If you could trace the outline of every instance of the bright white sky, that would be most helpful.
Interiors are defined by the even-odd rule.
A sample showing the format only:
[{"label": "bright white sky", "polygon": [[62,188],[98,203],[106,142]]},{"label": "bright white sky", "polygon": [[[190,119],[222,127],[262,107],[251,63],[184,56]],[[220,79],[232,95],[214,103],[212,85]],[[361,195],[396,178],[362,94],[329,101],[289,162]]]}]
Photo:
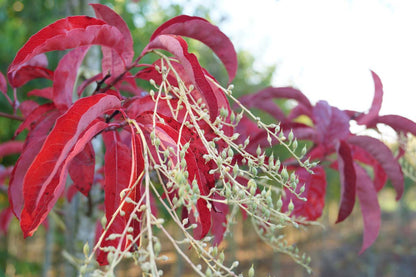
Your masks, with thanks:
[{"label": "bright white sky", "polygon": [[273,81],[275,86],[292,85],[300,89],[313,101],[326,100],[332,105],[345,109],[367,111],[371,105],[374,88],[369,70],[371,69],[379,75],[384,85],[384,99],[381,114],[399,114],[416,121],[416,47],[416,1],[411,0],[242,0],[219,0],[213,2],[219,13],[228,13],[228,18],[220,24],[220,28],[231,38],[236,48],[250,50],[258,59],[256,66],[260,67],[264,64],[277,64],[277,71]]}]

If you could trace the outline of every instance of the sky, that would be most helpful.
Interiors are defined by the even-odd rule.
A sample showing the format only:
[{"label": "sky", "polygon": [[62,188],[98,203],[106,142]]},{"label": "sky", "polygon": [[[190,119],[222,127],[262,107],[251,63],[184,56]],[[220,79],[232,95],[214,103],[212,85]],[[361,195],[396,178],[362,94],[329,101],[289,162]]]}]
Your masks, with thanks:
[{"label": "sky", "polygon": [[[370,69],[380,76],[384,86],[384,95],[383,104],[380,114],[399,114],[416,121],[416,43],[416,1],[412,0],[253,0],[218,0],[205,2],[215,6],[214,10],[224,19],[217,24],[223,32],[230,37],[236,48],[249,50],[257,59],[255,66],[260,69],[263,65],[277,64],[277,70],[273,80],[273,86],[291,85],[300,89],[313,101],[326,100],[332,105],[344,109],[367,111],[371,105],[374,89]],[[192,13],[192,5],[189,5],[188,13]]]}]

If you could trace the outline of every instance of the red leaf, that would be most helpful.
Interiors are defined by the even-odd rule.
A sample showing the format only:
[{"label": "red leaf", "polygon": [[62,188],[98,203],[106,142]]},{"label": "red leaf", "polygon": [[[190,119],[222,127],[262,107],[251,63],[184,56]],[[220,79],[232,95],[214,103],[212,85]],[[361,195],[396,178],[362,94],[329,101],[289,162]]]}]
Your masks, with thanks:
[{"label": "red leaf", "polygon": [[340,175],[341,187],[341,201],[338,216],[336,223],[342,222],[346,218],[350,215],[354,207],[355,202],[356,182],[356,175],[354,165],[350,148],[346,142],[341,140],[337,146],[338,158],[338,170]]},{"label": "red leaf", "polygon": [[0,92],[1,92],[6,95],[7,95],[7,82],[2,72],[0,72]]},{"label": "red leaf", "polygon": [[357,175],[357,188],[356,190],[360,205],[364,223],[364,227],[363,240],[362,247],[360,251],[360,254],[364,252],[367,248],[373,244],[379,233],[380,226],[381,222],[381,213],[376,190],[375,189],[371,179],[363,168],[355,164],[355,171]]},{"label": "red leaf", "polygon": [[52,80],[54,75],[54,72],[46,68],[37,66],[26,65],[19,68],[19,70],[14,74],[13,81],[13,86],[16,87],[20,87],[32,80],[38,78],[43,78],[47,79]]},{"label": "red leaf", "polygon": [[116,27],[107,24],[101,20],[86,16],[74,16],[62,19],[44,28],[30,38],[24,46],[20,49],[8,70],[8,78],[11,85],[15,87],[14,75],[21,65],[37,55],[43,53],[56,50],[64,50],[86,45],[90,45],[97,44],[110,47],[114,50],[126,65],[130,63],[130,54],[125,52],[124,37]]},{"label": "red leaf", "polygon": [[37,124],[40,120],[43,120],[46,115],[55,110],[55,105],[51,103],[47,103],[37,107],[28,115],[27,114],[26,118],[15,132],[15,137],[25,129],[30,127],[33,128],[33,126]]},{"label": "red leaf", "polygon": [[[173,120],[165,119],[166,124],[157,124],[158,129],[155,129],[156,133],[162,142],[167,146],[173,142],[176,146],[178,141],[183,146],[186,142],[190,142],[190,147],[191,151],[187,151],[185,155],[185,159],[187,163],[187,171],[189,172],[188,181],[190,184],[196,179],[198,186],[201,195],[208,195],[210,188],[215,184],[211,174],[209,174],[209,168],[202,157],[203,155],[197,141],[191,140],[192,133],[191,135],[186,128],[186,127],[182,129],[182,133],[180,138],[178,132],[180,124]],[[208,209],[206,200],[202,198],[198,198],[196,206],[196,210],[191,211],[188,215],[190,224],[196,223],[198,227],[193,230],[194,239],[201,239],[207,235],[211,227],[211,211]],[[170,157],[174,160],[175,160],[175,157]]]},{"label": "red leaf", "polygon": [[242,103],[247,104],[251,107],[254,107],[262,109],[262,105],[263,105],[265,101],[268,101],[274,98],[280,98],[291,99],[295,100],[303,105],[308,108],[312,108],[311,104],[307,97],[300,91],[296,89],[289,87],[269,87],[252,94],[241,97],[240,100]]},{"label": "red leaf", "polygon": [[73,182],[75,187],[82,193],[86,196],[88,196],[89,192],[94,181],[95,161],[95,153],[92,144],[88,142],[83,150],[77,155],[74,158],[71,162],[68,168],[68,171]]},{"label": "red leaf", "polygon": [[29,81],[36,78],[44,78],[52,80],[53,78],[53,71],[47,69],[48,63],[47,58],[45,54],[41,54],[34,57],[30,60],[21,64],[15,71],[13,75],[14,87],[18,87],[22,86]]},{"label": "red leaf", "polygon": [[383,116],[380,116],[375,119],[375,123],[381,123],[389,126],[395,130],[397,132],[410,133],[416,136],[416,123],[412,121],[407,118],[397,115],[387,115]]},{"label": "red leaf", "polygon": [[[105,201],[105,213],[107,221],[106,231],[107,231],[101,244],[101,247],[110,246],[118,247],[119,239],[111,240],[107,239],[109,235],[114,233],[121,234],[125,228],[127,222],[120,214],[116,212],[121,202],[120,193],[125,189],[129,187],[131,174],[132,162],[131,152],[127,146],[121,142],[117,132],[105,132],[103,135],[106,151],[104,159],[104,169],[105,179],[104,183]],[[97,256],[97,260],[101,266],[108,264],[107,256],[108,252],[98,251]],[[113,218],[114,216],[114,221],[110,224]]]},{"label": "red leaf", "polygon": [[83,81],[79,87],[77,89],[77,93],[78,99],[82,94],[82,93],[86,88],[89,85],[94,82],[98,81],[103,78],[102,75],[102,73],[98,73],[98,74],[88,79]]},{"label": "red leaf", "polygon": [[369,153],[365,151],[361,148],[354,145],[350,145],[351,148],[353,153],[353,159],[368,165],[372,167],[373,169],[374,180],[373,181],[375,188],[377,192],[381,190],[384,186],[387,180],[387,176],[380,164],[371,156],[367,154]]},{"label": "red leaf", "polygon": [[13,154],[20,153],[22,152],[24,144],[24,142],[20,141],[11,141],[7,142],[0,144],[0,158]]},{"label": "red leaf", "polygon": [[123,56],[124,54],[124,64],[122,60],[115,58],[117,56],[112,53],[115,50],[103,46],[102,72],[111,72],[111,76],[109,80],[116,78],[125,70],[125,65],[130,64],[132,60],[134,55],[133,44],[133,40],[129,29],[126,23],[120,16],[107,6],[100,4],[90,4],[93,8],[97,18],[101,19],[108,24],[115,27],[119,30],[123,37],[124,49]]},{"label": "red leaf", "polygon": [[[36,230],[40,223],[46,219],[47,215],[64,190],[69,165],[74,158],[84,149],[86,144],[97,134],[107,127],[107,124],[101,121],[97,120],[93,122],[79,138],[72,150],[58,169],[54,177],[50,176],[51,182],[42,187],[40,192],[38,195],[39,203],[35,210],[29,215],[30,210],[26,209],[27,198],[25,198],[25,205],[22,211],[21,226],[25,236],[32,235]],[[24,189],[29,189],[25,184],[29,183],[24,179]],[[42,148],[37,157],[42,154]],[[24,192],[24,197],[27,196],[26,190]],[[44,145],[48,142],[48,137]],[[34,164],[37,161],[35,157]],[[30,173],[31,168],[30,166],[29,171]]]},{"label": "red leaf", "polygon": [[105,192],[105,211],[108,222],[120,205],[121,200],[120,195],[121,191],[129,187],[131,174],[131,161],[132,163],[131,153],[127,145],[121,143],[117,133],[115,131],[102,134],[105,140],[106,149],[104,166],[105,182],[104,188]]},{"label": "red leaf", "polygon": [[385,144],[378,140],[374,138],[367,136],[352,136],[348,138],[348,142],[359,147],[363,149],[371,155],[381,165],[388,177],[391,181],[396,191],[396,200],[400,199],[403,193],[404,189],[404,177],[400,165],[394,157],[391,151]]},{"label": "red leaf", "polygon": [[295,172],[299,179],[299,183],[296,189],[296,192],[299,193],[302,185],[304,185],[305,189],[301,196],[307,198],[306,202],[301,200],[293,194],[288,189],[284,189],[286,193],[283,201],[282,211],[285,212],[288,210],[288,206],[291,199],[294,205],[294,209],[291,216],[304,217],[308,220],[312,221],[318,219],[322,214],[322,212],[325,202],[326,185],[327,185],[326,179],[326,175],[324,169],[320,166],[313,168],[314,174],[310,174],[308,171],[303,168],[297,168]]},{"label": "red leaf", "polygon": [[28,133],[23,151],[16,163],[13,169],[10,180],[8,189],[9,201],[14,213],[19,220],[20,218],[24,203],[23,194],[23,180],[29,167],[39,152],[46,138],[56,119],[59,115],[59,112],[55,110],[46,115],[41,122],[40,122]]},{"label": "red leaf", "polygon": [[30,113],[36,109],[40,105],[36,102],[31,100],[27,100],[20,103],[19,108],[24,118],[25,118],[30,115]]},{"label": "red leaf", "polygon": [[[120,108],[120,101],[114,96],[100,94],[80,99],[64,114],[58,118],[54,127],[46,139],[42,148],[29,168],[25,176],[23,184],[25,205],[22,211],[21,226],[25,236],[32,235],[54,205],[64,188],[65,183],[66,171],[71,155],[75,155],[76,151],[81,151],[84,146],[95,134],[88,133],[88,126],[92,130],[98,131],[102,126],[95,125],[89,126],[96,118],[111,110]],[[82,138],[83,131],[87,131],[85,135],[87,138]]]},{"label": "red leaf", "polygon": [[13,215],[12,211],[10,207],[7,207],[0,212],[0,234],[7,234],[9,225],[13,216]]},{"label": "red leaf", "polygon": [[6,168],[1,165],[0,166],[0,186],[5,185],[5,183],[6,179],[10,179],[11,174],[13,169],[12,167],[8,167]]},{"label": "red leaf", "polygon": [[[157,66],[161,67],[161,63],[159,59],[151,66],[149,66],[143,69],[136,73],[134,77],[137,78],[149,81],[152,79],[154,80],[156,84],[160,85],[162,82],[164,77],[160,72],[156,70],[155,66]],[[169,71],[168,75],[165,77],[169,83],[173,86],[178,87],[177,79],[176,78],[172,71]],[[180,64],[173,62],[172,61],[172,66],[176,69]]]},{"label": "red leaf", "polygon": [[211,211],[212,224],[211,231],[214,237],[213,242],[214,245],[219,245],[223,239],[224,234],[226,230],[227,222],[227,216],[229,209],[227,204],[219,202],[216,202],[217,199],[221,201],[225,199],[225,198],[218,195],[219,194],[215,194],[212,196],[213,202],[212,200],[212,205],[213,207]]},{"label": "red leaf", "polygon": [[323,101],[319,101],[315,106],[313,110],[313,118],[317,134],[318,143],[329,146],[333,146],[335,142],[340,139],[344,139],[350,134],[349,129],[349,119],[347,115],[342,111],[334,107],[329,106],[327,102]]},{"label": "red leaf", "polygon": [[217,27],[213,25],[203,18],[197,17],[193,17],[185,15],[181,15],[170,20],[161,25],[153,34],[150,40],[151,41],[155,39],[160,35],[169,34],[189,37],[201,41],[213,50],[214,52],[220,59],[224,65],[228,73],[230,82],[234,79],[238,66],[237,55],[233,45],[229,38]]},{"label": "red leaf", "polygon": [[200,65],[196,56],[188,52],[187,47],[185,40],[180,37],[169,35],[159,35],[152,40],[146,47],[143,51],[142,55],[154,49],[162,49],[167,51],[175,55],[178,59],[183,67],[186,73],[186,77],[190,79],[195,87],[200,91],[202,95],[205,99],[210,113],[211,120],[214,120],[218,114],[218,104],[214,93],[209,83],[206,78],[204,73]]},{"label": "red leaf", "polygon": [[370,109],[368,113],[360,116],[356,120],[358,124],[365,125],[367,125],[371,123],[373,119],[374,119],[379,116],[378,115],[381,108],[383,96],[383,86],[380,79],[377,74],[375,74],[372,70],[371,73],[374,81],[375,89],[373,101]]},{"label": "red leaf", "polygon": [[75,49],[66,54],[60,61],[55,71],[53,83],[53,101],[56,106],[59,110],[65,111],[72,103],[73,94],[75,82],[77,77],[78,70],[90,46],[84,46]]},{"label": "red leaf", "polygon": [[115,12],[111,9],[105,5],[99,4],[89,4],[93,8],[97,18],[103,20],[104,22],[117,28],[124,37],[124,44],[126,49],[124,54],[131,56],[131,60],[134,54],[133,47],[133,40],[128,26],[124,20]]},{"label": "red leaf", "polygon": [[51,87],[45,87],[47,88],[37,89],[32,90],[26,95],[31,96],[36,96],[44,98],[49,100],[53,100],[53,88]]}]

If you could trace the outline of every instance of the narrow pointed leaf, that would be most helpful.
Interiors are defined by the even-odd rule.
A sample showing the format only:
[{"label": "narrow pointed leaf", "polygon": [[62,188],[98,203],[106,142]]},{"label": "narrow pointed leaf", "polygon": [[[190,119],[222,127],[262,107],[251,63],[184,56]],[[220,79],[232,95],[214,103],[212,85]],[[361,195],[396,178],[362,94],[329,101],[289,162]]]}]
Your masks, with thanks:
[{"label": "narrow pointed leaf", "polygon": [[154,49],[162,49],[174,54],[176,58],[178,58],[184,69],[188,78],[192,81],[193,85],[200,91],[202,95],[205,99],[209,110],[211,119],[215,119],[218,114],[218,104],[216,98],[212,89],[206,78],[204,73],[200,65],[196,56],[188,52],[187,47],[185,40],[180,37],[169,35],[159,35],[152,40],[146,47],[143,51],[144,54]]},{"label": "narrow pointed leaf", "polygon": [[20,87],[27,83],[28,82],[34,79],[41,78],[52,80],[54,75],[54,72],[46,68],[37,66],[36,66],[27,65],[20,68],[19,69],[14,76],[13,81],[13,86],[16,87]]},{"label": "narrow pointed leaf", "polygon": [[[39,199],[33,211],[29,210],[26,206],[31,207],[30,199],[25,198],[25,205],[23,209],[20,224],[25,237],[33,235],[39,225],[44,221],[56,202],[63,192],[65,188],[65,185],[68,172],[68,168],[71,162],[80,153],[96,134],[97,134],[107,127],[107,124],[99,120],[95,120],[78,139],[71,152],[67,156],[65,160],[55,172],[56,172],[54,176],[50,176],[51,181],[42,187],[38,195]],[[31,189],[30,185],[25,187],[28,182],[25,179],[23,184],[25,191]],[[42,153],[43,147],[38,155],[38,156]],[[26,192],[23,197],[27,197]],[[29,171],[30,173],[31,168],[30,166]],[[46,140],[47,143],[49,137]],[[34,164],[36,162],[35,158]]]},{"label": "narrow pointed leaf", "polygon": [[85,146],[84,150],[74,157],[69,166],[68,171],[73,182],[75,187],[83,194],[87,197],[94,181],[95,161],[95,153],[92,144],[88,142]]},{"label": "narrow pointed leaf", "polygon": [[378,140],[374,138],[367,136],[352,136],[348,138],[348,142],[359,147],[360,147],[370,154],[374,159],[378,161],[391,181],[393,186],[396,191],[396,200],[400,199],[403,193],[404,189],[404,177],[400,165],[394,157],[391,151],[385,144]]},{"label": "narrow pointed leaf", "polygon": [[102,20],[108,24],[117,28],[120,32],[123,37],[124,49],[123,56],[124,54],[124,61],[118,58],[116,54],[114,56],[113,51],[116,51],[109,47],[103,47],[102,72],[106,73],[110,71],[111,75],[107,82],[114,79],[124,71],[126,65],[130,64],[132,60],[134,55],[133,44],[133,40],[129,29],[126,23],[120,16],[107,6],[100,4],[90,4],[93,8],[97,18]]},{"label": "narrow pointed leaf", "polygon": [[332,146],[339,140],[345,139],[349,134],[349,119],[347,115],[342,111],[336,108],[331,106],[325,101],[319,101],[313,109],[313,119],[317,133],[318,141],[316,142],[328,146]]},{"label": "narrow pointed leaf", "polygon": [[31,100],[27,100],[20,103],[19,108],[24,118],[28,117],[32,111],[33,112],[37,107],[38,109],[39,105],[37,102]]},{"label": "narrow pointed leaf", "polygon": [[5,77],[1,71],[0,73],[0,92],[6,95],[7,95],[7,82],[5,78]]},{"label": "narrow pointed leaf", "polygon": [[15,87],[15,74],[21,65],[39,54],[56,50],[64,50],[86,45],[91,45],[96,44],[106,46],[112,48],[123,61],[126,64],[130,62],[129,54],[125,54],[124,41],[124,37],[116,27],[107,24],[101,20],[86,16],[73,16],[59,20],[52,24],[44,28],[30,38],[24,46],[20,49],[8,70],[8,78],[11,85]]},{"label": "narrow pointed leaf", "polygon": [[300,189],[304,184],[305,190],[299,196],[304,197],[308,200],[304,201],[301,200],[287,189],[285,189],[286,194],[283,200],[282,212],[287,212],[290,201],[294,204],[294,209],[291,216],[302,217],[312,221],[318,219],[322,214],[325,202],[326,186],[327,186],[325,170],[320,165],[312,169],[314,173],[312,174],[303,168],[297,168],[295,171],[296,175],[299,179],[299,184],[297,185],[296,192],[300,193]]},{"label": "narrow pointed leaf", "polygon": [[33,109],[31,113],[30,114],[26,116],[26,118],[15,132],[15,137],[25,129],[30,127],[31,128],[32,128],[50,112],[55,110],[55,105],[52,103],[48,103],[38,106],[37,108]]},{"label": "narrow pointed leaf", "polygon": [[350,148],[345,141],[341,141],[337,147],[338,157],[338,168],[340,176],[341,186],[341,198],[340,207],[336,223],[342,222],[346,218],[350,215],[354,207],[355,202],[356,184],[356,175],[354,165]]},{"label": "narrow pointed leaf", "polygon": [[44,98],[52,101],[53,99],[53,88],[51,87],[48,87],[40,89],[35,89],[28,92],[27,95],[28,96],[35,96]]},{"label": "narrow pointed leaf", "polygon": [[9,142],[1,143],[0,146],[0,158],[13,154],[19,153],[23,150],[24,142],[20,141],[7,141]]},{"label": "narrow pointed leaf", "polygon": [[217,200],[224,200],[225,198],[220,196],[216,194],[215,194],[211,197],[214,199],[212,203],[213,207],[211,210],[212,223],[211,232],[212,233],[214,237],[213,242],[214,245],[219,245],[222,241],[226,230],[227,222],[227,216],[229,209],[228,205],[224,203],[214,201]]},{"label": "narrow pointed leaf", "polygon": [[381,213],[376,190],[372,181],[365,170],[360,166],[355,164],[355,171],[357,175],[357,188],[356,190],[363,218],[364,226],[362,247],[360,251],[360,254],[364,252],[366,249],[372,245],[378,236],[381,223]]},{"label": "narrow pointed leaf", "polygon": [[184,15],[180,15],[170,20],[161,25],[153,34],[150,40],[152,41],[160,35],[169,34],[189,37],[200,41],[212,49],[222,62],[227,70],[229,77],[229,83],[233,80],[236,74],[238,65],[237,55],[233,45],[229,38],[217,27],[213,25],[203,18]]},{"label": "narrow pointed leaf", "polygon": [[414,134],[412,135],[416,136],[416,124],[414,121],[410,120],[407,118],[397,115],[384,115],[386,116],[381,116],[376,118],[375,121],[377,123],[381,123],[389,126],[395,130],[396,132],[409,133]]},{"label": "narrow pointed leaf", "polygon": [[275,98],[280,99],[292,99],[303,105],[307,108],[311,109],[312,105],[306,96],[300,91],[296,89],[289,87],[268,87],[257,92],[253,94],[249,94],[240,98],[241,102],[248,105],[251,107],[262,108],[262,106],[265,101],[269,101]]},{"label": "narrow pointed leaf", "polygon": [[25,204],[22,213],[21,227],[24,232],[25,236],[32,235],[40,223],[52,208],[63,189],[65,184],[63,175],[67,173],[62,167],[68,163],[67,159],[75,147],[79,146],[81,135],[96,118],[109,111],[120,108],[120,101],[114,96],[100,94],[80,99],[64,114],[57,120],[55,125],[51,132],[46,139],[42,148],[29,168],[25,176],[23,184]]},{"label": "narrow pointed leaf", "polygon": [[75,49],[66,54],[60,61],[55,71],[53,83],[53,101],[57,108],[64,111],[68,109],[72,102],[74,87],[78,72],[78,70],[90,46],[84,46]]},{"label": "narrow pointed leaf", "polygon": [[383,97],[383,86],[380,79],[378,75],[372,71],[371,72],[374,82],[375,90],[372,104],[368,113],[358,117],[357,119],[357,123],[359,124],[366,125],[371,124],[372,120],[378,117],[379,112],[381,108]]},{"label": "narrow pointed leaf", "polygon": [[23,193],[23,180],[28,169],[40,150],[49,132],[59,115],[59,112],[55,110],[47,114],[29,133],[22,153],[13,168],[9,184],[8,193],[9,201],[15,215],[20,220],[24,202]]}]

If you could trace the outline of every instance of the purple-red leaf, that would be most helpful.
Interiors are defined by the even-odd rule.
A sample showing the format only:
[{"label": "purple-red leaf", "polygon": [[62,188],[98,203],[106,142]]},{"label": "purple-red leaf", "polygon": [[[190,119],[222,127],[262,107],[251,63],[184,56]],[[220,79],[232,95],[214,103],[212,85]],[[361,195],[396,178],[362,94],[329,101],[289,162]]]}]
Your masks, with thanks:
[{"label": "purple-red leaf", "polygon": [[313,119],[317,133],[317,142],[327,146],[333,146],[336,141],[340,139],[345,139],[349,134],[349,119],[347,115],[342,111],[334,107],[331,107],[327,102],[323,101],[319,101],[315,106],[313,110]]},{"label": "purple-red leaf", "polygon": [[400,199],[403,193],[404,189],[404,177],[400,165],[394,157],[391,151],[385,144],[378,140],[374,138],[367,136],[352,136],[348,138],[348,142],[359,147],[363,149],[367,152],[381,165],[391,182],[396,191],[396,200]]},{"label": "purple-red leaf", "polygon": [[75,49],[66,54],[60,61],[55,71],[53,83],[53,101],[56,106],[59,110],[65,111],[72,104],[72,100],[75,82],[77,77],[78,70],[90,46],[84,46]]},{"label": "purple-red leaf", "polygon": [[13,217],[12,209],[9,207],[7,207],[0,212],[0,234],[7,234],[8,229],[10,222]]},{"label": "purple-red leaf", "polygon": [[0,92],[1,92],[6,95],[7,95],[7,82],[2,72],[0,72]]},{"label": "purple-red leaf", "polygon": [[42,53],[23,63],[19,65],[16,69],[13,74],[13,87],[18,87],[22,86],[29,81],[36,78],[44,78],[52,80],[53,78],[53,71],[47,69],[48,61],[46,55]]},{"label": "purple-red leaf", "polygon": [[380,226],[381,222],[381,213],[376,191],[372,181],[365,170],[360,166],[355,164],[355,170],[357,177],[357,186],[356,191],[359,201],[363,218],[364,226],[363,240],[362,247],[360,251],[360,254],[364,252],[367,248],[373,244],[379,233]]},{"label": "purple-red leaf", "polygon": [[189,37],[200,41],[210,47],[223,63],[228,73],[230,82],[233,80],[236,74],[238,65],[237,55],[233,45],[229,38],[217,27],[213,25],[203,18],[184,15],[180,15],[170,20],[161,25],[153,34],[150,40],[151,41],[155,39],[160,35],[169,34]]},{"label": "purple-red leaf", "polygon": [[54,72],[46,68],[37,66],[26,65],[19,68],[15,75],[14,73],[13,82],[13,86],[15,87],[19,87],[34,79],[39,78],[43,78],[47,79],[52,80],[54,75]]},{"label": "purple-red leaf", "polygon": [[23,151],[16,163],[11,174],[8,191],[9,201],[15,215],[20,220],[22,210],[24,205],[23,192],[23,180],[28,169],[34,159],[39,152],[49,132],[59,115],[58,111],[54,110],[46,115],[28,134]]},{"label": "purple-red leaf", "polygon": [[397,115],[384,115],[386,116],[381,116],[376,118],[375,122],[377,123],[381,123],[389,126],[395,130],[396,132],[409,133],[410,133],[416,136],[416,123],[412,121],[407,118]]},{"label": "purple-red leaf", "polygon": [[48,87],[40,89],[35,89],[28,92],[27,95],[30,96],[36,96],[44,98],[52,101],[53,99],[53,88],[51,87]]},{"label": "purple-red leaf", "polygon": [[278,98],[291,99],[295,100],[299,103],[310,109],[312,106],[310,102],[306,96],[300,91],[291,87],[268,87],[253,94],[249,94],[244,96],[240,98],[240,101],[245,104],[249,105],[249,107],[254,107],[262,109],[265,101],[270,101],[274,98]]},{"label": "purple-red leaf", "polygon": [[73,16],[59,20],[52,24],[44,28],[30,38],[24,46],[20,49],[8,70],[8,78],[11,85],[15,87],[15,72],[20,68],[22,64],[28,61],[37,55],[43,53],[56,50],[64,50],[78,47],[86,45],[91,45],[96,44],[111,47],[119,57],[126,64],[130,63],[130,54],[125,52],[124,37],[120,32],[117,27],[111,26],[107,24],[103,21],[98,19],[86,16]]},{"label": "purple-red leaf", "polygon": [[357,123],[362,125],[366,125],[371,124],[372,120],[376,118],[378,115],[381,108],[383,97],[383,86],[380,79],[377,74],[372,71],[371,71],[374,82],[375,88],[375,90],[372,104],[368,113],[360,116],[357,119]]},{"label": "purple-red leaf", "polygon": [[89,4],[92,6],[97,17],[105,22],[109,25],[116,27],[120,32],[123,37],[124,50],[123,55],[124,56],[123,60],[117,58],[117,55],[112,55],[115,50],[108,47],[103,46],[102,72],[111,72],[111,77],[108,81],[114,79],[125,70],[125,66],[131,63],[134,55],[133,44],[133,40],[129,29],[126,23],[120,16],[107,6],[100,4]]},{"label": "purple-red leaf", "polygon": [[223,239],[225,231],[226,231],[227,223],[227,216],[229,209],[228,205],[224,203],[220,202],[216,202],[216,200],[220,200],[220,201],[224,200],[224,197],[214,194],[212,197],[213,200],[212,203],[213,208],[211,210],[212,223],[211,232],[214,237],[213,242],[214,245],[219,245]]},{"label": "purple-red leaf", "polygon": [[82,94],[84,90],[85,90],[87,86],[94,82],[98,81],[103,78],[102,75],[102,73],[98,73],[98,74],[88,79],[84,80],[81,84],[77,89],[77,93],[78,99]]},{"label": "purple-red leaf", "polygon": [[[27,171],[23,182],[24,200],[24,205],[21,216],[21,226],[25,236],[32,235],[51,209],[64,189],[66,171],[64,166],[68,166],[69,156],[75,153],[74,151],[81,151],[88,141],[81,141],[84,131],[88,131],[89,125],[98,117],[112,110],[120,108],[120,102],[115,96],[99,94],[80,99],[72,105],[70,109],[57,120],[55,125],[45,141],[42,148]],[[80,150],[76,148],[83,146]]]},{"label": "purple-red leaf", "polygon": [[158,35],[149,43],[143,51],[143,55],[148,52],[154,49],[162,49],[174,54],[176,58],[178,58],[184,69],[188,78],[192,81],[193,85],[200,91],[202,95],[205,99],[209,109],[211,120],[215,119],[218,114],[218,105],[217,100],[213,91],[195,55],[188,52],[187,47],[185,40],[180,37],[171,35]]},{"label": "purple-red leaf", "polygon": [[7,142],[0,144],[0,158],[13,154],[19,153],[23,150],[24,142],[20,141],[10,141],[8,142]]},{"label": "purple-red leaf", "polygon": [[88,197],[89,192],[94,181],[95,161],[95,153],[92,144],[88,142],[85,146],[84,150],[74,157],[69,166],[68,171],[73,182],[75,187],[83,194]]},{"label": "purple-red leaf", "polygon": [[117,28],[124,37],[124,44],[126,48],[125,54],[131,56],[130,62],[133,57],[134,53],[133,48],[133,41],[131,33],[125,21],[115,12],[111,9],[105,5],[99,4],[90,4],[93,8],[97,18],[103,20],[104,22]]},{"label": "purple-red leaf", "polygon": [[299,195],[302,197],[306,197],[307,201],[301,200],[287,189],[285,189],[285,197],[283,198],[283,202],[282,211],[286,212],[291,199],[294,205],[294,209],[291,216],[302,217],[312,221],[315,220],[321,216],[325,202],[326,185],[327,185],[326,179],[326,175],[325,170],[320,166],[318,166],[313,169],[314,173],[312,174],[303,168],[297,168],[295,172],[297,177],[299,178],[299,183],[296,189],[296,191],[298,194],[303,184],[305,186],[305,190]]},{"label": "purple-red leaf", "polygon": [[55,105],[52,103],[48,103],[39,106],[32,110],[30,114],[26,116],[26,118],[16,131],[14,136],[16,136],[20,133],[25,129],[31,127],[35,125],[46,116],[50,112],[55,110]]},{"label": "purple-red leaf", "polygon": [[[104,168],[105,180],[104,184],[105,198],[105,212],[108,224],[106,227],[107,231],[104,238],[106,238],[113,233],[122,233],[126,225],[125,221],[121,215],[115,213],[120,205],[121,200],[120,195],[121,191],[128,188],[130,182],[131,168],[131,153],[126,145],[120,142],[116,132],[109,132],[103,134],[106,147],[106,151],[104,159]],[[102,265],[108,264],[107,256],[107,252],[100,251],[97,255],[97,261]],[[119,240],[110,240],[104,239],[100,246],[113,246],[117,247]],[[111,225],[109,223],[111,222],[113,215],[115,218]]]},{"label": "purple-red leaf", "polygon": [[336,223],[342,222],[346,218],[350,215],[353,209],[355,203],[356,181],[356,175],[354,165],[350,148],[346,142],[341,140],[337,146],[338,158],[338,168],[340,176],[341,186],[341,201],[338,216]]}]

